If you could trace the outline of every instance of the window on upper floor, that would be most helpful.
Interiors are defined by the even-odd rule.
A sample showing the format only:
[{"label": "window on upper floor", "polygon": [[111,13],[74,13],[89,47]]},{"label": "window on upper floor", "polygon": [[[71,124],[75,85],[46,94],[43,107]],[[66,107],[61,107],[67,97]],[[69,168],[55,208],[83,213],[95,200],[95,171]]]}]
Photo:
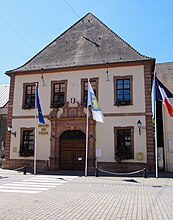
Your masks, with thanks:
[{"label": "window on upper floor", "polygon": [[64,107],[62,106],[66,103],[67,97],[67,81],[65,80],[61,81],[52,81],[51,84],[51,108],[59,108]]},{"label": "window on upper floor", "polygon": [[122,160],[134,159],[134,128],[132,127],[114,127],[114,132],[115,150],[115,158],[119,163]]},{"label": "window on upper floor", "polygon": [[22,104],[23,109],[28,109],[35,108],[35,83],[24,83],[23,86],[23,106]]},{"label": "window on upper floor", "polygon": [[[82,84],[81,89],[81,102],[82,106],[86,107],[87,106],[88,92],[88,79],[82,79],[81,82],[81,86]],[[97,78],[94,78],[90,79],[90,82],[96,97],[97,97],[97,101],[98,99],[98,85],[99,79]]]},{"label": "window on upper floor", "polygon": [[19,155],[22,157],[34,156],[34,144],[35,146],[34,141],[35,141],[34,136],[34,128],[22,128],[21,131],[21,141]]},{"label": "window on upper floor", "polygon": [[128,105],[132,105],[133,103],[133,99],[132,82],[133,78],[132,76],[128,76],[116,77],[115,75],[114,80],[114,100],[115,106]]}]

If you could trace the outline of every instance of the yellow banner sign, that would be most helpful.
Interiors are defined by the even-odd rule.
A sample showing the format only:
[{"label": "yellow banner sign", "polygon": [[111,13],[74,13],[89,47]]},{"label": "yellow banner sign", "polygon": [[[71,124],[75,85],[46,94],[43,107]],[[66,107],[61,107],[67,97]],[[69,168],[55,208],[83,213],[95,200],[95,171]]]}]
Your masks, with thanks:
[{"label": "yellow banner sign", "polygon": [[49,125],[47,124],[38,124],[38,128],[42,129],[40,130],[42,131],[38,131],[38,134],[41,135],[48,135],[47,127],[48,129]]}]

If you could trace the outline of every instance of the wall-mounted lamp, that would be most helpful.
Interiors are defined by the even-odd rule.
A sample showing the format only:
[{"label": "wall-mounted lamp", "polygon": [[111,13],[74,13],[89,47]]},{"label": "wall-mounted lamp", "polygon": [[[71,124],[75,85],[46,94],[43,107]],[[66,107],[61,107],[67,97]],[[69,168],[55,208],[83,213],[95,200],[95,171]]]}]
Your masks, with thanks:
[{"label": "wall-mounted lamp", "polygon": [[9,125],[8,128],[8,132],[10,132],[12,134],[16,137],[16,131],[12,131],[12,125]]},{"label": "wall-mounted lamp", "polygon": [[141,130],[143,126],[142,127],[142,123],[139,119],[137,123],[137,124],[139,131],[139,135],[141,135]]},{"label": "wall-mounted lamp", "polygon": [[109,76],[108,61],[106,64],[106,81],[110,81]]}]

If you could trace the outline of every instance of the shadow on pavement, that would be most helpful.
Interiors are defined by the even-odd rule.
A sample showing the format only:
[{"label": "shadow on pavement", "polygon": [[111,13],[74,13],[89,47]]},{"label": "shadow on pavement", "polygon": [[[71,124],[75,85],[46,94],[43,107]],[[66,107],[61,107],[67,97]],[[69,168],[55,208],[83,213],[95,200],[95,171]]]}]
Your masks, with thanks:
[{"label": "shadow on pavement", "polygon": [[128,180],[123,180],[123,181],[135,183],[139,183],[139,182],[133,179],[126,179]]},{"label": "shadow on pavement", "polygon": [[10,178],[8,177],[6,177],[0,176],[0,179]]}]

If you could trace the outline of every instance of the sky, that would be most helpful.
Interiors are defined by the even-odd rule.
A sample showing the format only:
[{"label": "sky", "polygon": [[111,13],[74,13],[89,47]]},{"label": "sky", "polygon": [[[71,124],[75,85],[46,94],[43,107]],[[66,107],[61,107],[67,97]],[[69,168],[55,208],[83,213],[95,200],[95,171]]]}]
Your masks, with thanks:
[{"label": "sky", "polygon": [[144,55],[155,58],[157,63],[168,62],[173,62],[173,12],[173,0],[89,0],[0,0],[0,83],[10,83],[10,78],[4,74],[5,72],[23,65],[40,51],[71,26],[88,13],[91,12],[114,32],[138,51]]}]

